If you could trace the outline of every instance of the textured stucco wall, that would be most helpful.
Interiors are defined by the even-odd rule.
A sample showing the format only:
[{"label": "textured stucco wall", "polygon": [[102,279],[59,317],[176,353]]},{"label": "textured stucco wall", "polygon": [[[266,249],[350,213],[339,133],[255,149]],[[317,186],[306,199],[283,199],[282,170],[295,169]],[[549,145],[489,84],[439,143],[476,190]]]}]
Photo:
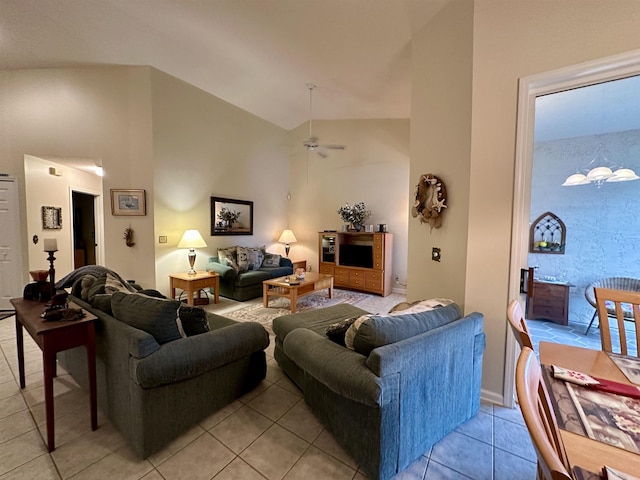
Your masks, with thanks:
[{"label": "textured stucco wall", "polygon": [[544,212],[550,211],[559,217],[567,227],[565,255],[545,254],[529,254],[529,266],[538,266],[537,276],[553,276],[571,283],[569,317],[570,322],[589,322],[594,310],[585,300],[584,292],[587,285],[597,279],[614,276],[640,277],[640,207],[640,181],[613,183],[604,183],[599,187],[593,184],[568,187],[560,186],[567,176],[579,171],[593,159],[597,152],[603,152],[611,163],[640,171],[640,130],[538,143],[534,147],[534,161],[532,174],[531,223]]}]

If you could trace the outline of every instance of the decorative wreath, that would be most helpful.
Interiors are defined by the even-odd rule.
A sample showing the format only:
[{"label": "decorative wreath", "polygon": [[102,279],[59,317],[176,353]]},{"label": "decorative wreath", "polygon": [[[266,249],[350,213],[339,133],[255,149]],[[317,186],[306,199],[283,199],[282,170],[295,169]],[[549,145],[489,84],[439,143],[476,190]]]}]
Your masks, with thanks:
[{"label": "decorative wreath", "polygon": [[446,203],[447,199],[446,187],[443,181],[438,177],[432,174],[423,174],[416,188],[415,201],[412,210],[412,217],[418,217],[421,223],[429,223],[431,229],[441,227],[443,209],[447,207]]}]

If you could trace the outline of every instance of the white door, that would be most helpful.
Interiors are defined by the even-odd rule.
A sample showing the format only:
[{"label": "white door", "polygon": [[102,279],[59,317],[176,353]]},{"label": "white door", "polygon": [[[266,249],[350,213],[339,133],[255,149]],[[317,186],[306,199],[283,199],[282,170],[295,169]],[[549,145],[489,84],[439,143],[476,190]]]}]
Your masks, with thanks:
[{"label": "white door", "polygon": [[0,299],[0,310],[13,310],[12,306],[9,301],[10,298],[21,297],[24,286],[22,267],[22,254],[20,246],[20,233],[18,187],[16,179],[9,177],[0,177]]}]

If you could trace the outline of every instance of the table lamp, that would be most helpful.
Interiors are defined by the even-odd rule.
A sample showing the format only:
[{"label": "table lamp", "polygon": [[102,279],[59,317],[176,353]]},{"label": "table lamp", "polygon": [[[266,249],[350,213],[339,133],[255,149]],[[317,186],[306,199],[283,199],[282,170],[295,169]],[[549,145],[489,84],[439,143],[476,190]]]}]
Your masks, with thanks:
[{"label": "table lamp", "polygon": [[185,231],[179,243],[178,242],[177,248],[189,248],[188,258],[190,266],[188,273],[188,275],[195,275],[196,273],[194,266],[196,257],[195,248],[201,248],[208,247],[198,230],[194,229],[190,229]]},{"label": "table lamp", "polygon": [[280,243],[284,243],[285,245],[285,250],[287,258],[289,257],[290,245],[292,243],[298,242],[293,232],[289,229],[285,229],[282,233],[278,241]]}]

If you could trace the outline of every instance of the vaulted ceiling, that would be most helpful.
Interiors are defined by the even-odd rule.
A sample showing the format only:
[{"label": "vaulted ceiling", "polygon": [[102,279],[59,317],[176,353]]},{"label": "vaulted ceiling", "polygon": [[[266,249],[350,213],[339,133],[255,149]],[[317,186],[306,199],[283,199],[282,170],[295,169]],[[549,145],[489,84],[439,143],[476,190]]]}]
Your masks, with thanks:
[{"label": "vaulted ceiling", "polygon": [[314,119],[410,118],[411,38],[450,0],[1,0],[0,5],[0,69],[13,69],[63,67],[83,65],[149,65],[177,77],[264,119],[290,130],[309,119],[308,83],[318,84],[314,94]]}]

